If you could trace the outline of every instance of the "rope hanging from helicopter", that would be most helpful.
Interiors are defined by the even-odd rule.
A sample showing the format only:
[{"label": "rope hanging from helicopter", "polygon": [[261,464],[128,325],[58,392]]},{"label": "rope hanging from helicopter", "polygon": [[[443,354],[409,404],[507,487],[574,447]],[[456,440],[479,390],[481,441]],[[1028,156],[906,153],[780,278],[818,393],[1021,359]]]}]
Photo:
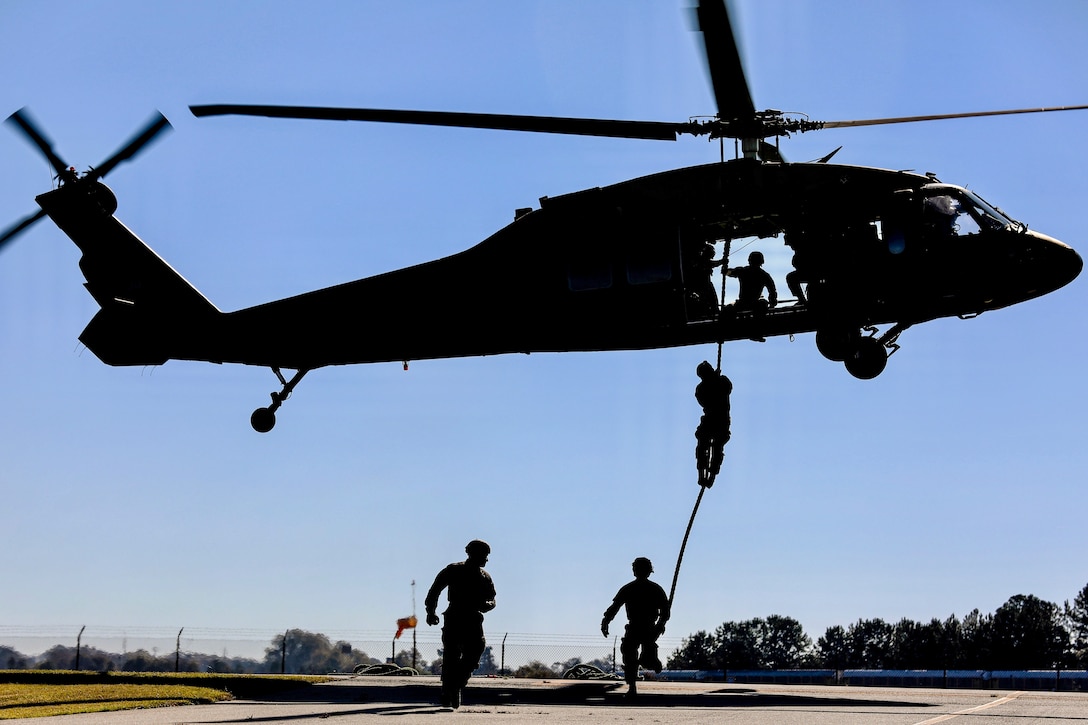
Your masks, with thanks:
[{"label": "rope hanging from helicopter", "polygon": [[669,594],[669,603],[671,608],[673,603],[679,574],[684,554],[697,512],[704,494],[707,489],[701,486],[694,506],[683,538],[674,573]]},{"label": "rope hanging from helicopter", "polygon": [[[686,548],[701,501],[708,487],[700,482],[699,491],[685,530],[674,571],[669,594],[669,603],[671,608],[673,603],[680,570]],[[721,272],[721,284],[719,310],[725,305],[727,271],[732,239],[726,239],[722,257]],[[721,375],[721,365],[724,340],[719,339],[717,343],[717,358],[715,370],[716,374]]]}]

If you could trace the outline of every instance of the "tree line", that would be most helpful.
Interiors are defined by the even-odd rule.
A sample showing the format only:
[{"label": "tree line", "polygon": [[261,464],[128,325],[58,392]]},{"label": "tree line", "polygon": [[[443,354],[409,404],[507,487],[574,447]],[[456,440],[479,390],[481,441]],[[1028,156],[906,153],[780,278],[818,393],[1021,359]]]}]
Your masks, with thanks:
[{"label": "tree line", "polygon": [[924,623],[905,618],[893,624],[880,619],[861,619],[847,627],[832,626],[814,643],[795,619],[778,615],[737,622],[725,622],[710,633],[702,630],[684,639],[681,646],[667,659],[668,669],[733,670],[770,669],[948,669],[981,670],[1088,669],[1088,584],[1072,600],[1060,606],[1031,595],[1015,595],[992,614],[981,614],[977,608],[961,619],[953,615],[943,620],[936,618]]},{"label": "tree line", "polygon": [[[38,656],[27,656],[10,647],[0,645],[0,669],[45,669],[134,672],[212,672],[242,674],[273,673],[306,674],[323,674],[333,672],[352,672],[357,665],[378,664],[383,662],[345,641],[332,642],[327,635],[296,629],[292,629],[273,638],[262,659],[222,656],[188,652],[172,652],[162,655],[141,649],[123,654],[112,653],[88,646],[77,647],[57,645]],[[423,658],[417,649],[406,649],[396,653],[393,662],[402,667],[413,667],[419,674],[437,674],[441,672],[441,649],[437,650],[439,657],[429,662]],[[494,674],[499,672],[489,645],[481,658],[478,674]]]},{"label": "tree line", "polygon": [[[89,646],[77,647],[57,645],[37,656],[27,656],[9,647],[0,645],[0,669],[78,669],[105,672],[211,672],[245,674],[265,673],[320,674],[332,672],[351,672],[356,665],[381,662],[344,641],[332,642],[326,635],[293,628],[273,638],[262,659],[231,657],[189,652],[150,653],[142,649],[122,654],[111,653]],[[411,659],[411,652],[402,652],[397,659]]]},{"label": "tree line", "polygon": [[[699,631],[683,639],[680,647],[666,660],[668,669],[733,670],[770,669],[958,669],[975,670],[1088,669],[1088,584],[1072,600],[1060,606],[1031,595],[1015,595],[992,614],[982,614],[976,609],[961,619],[955,616],[922,623],[905,618],[893,624],[877,619],[861,619],[847,627],[831,626],[814,643],[796,619],[779,615],[722,624],[711,633]],[[58,645],[37,656],[28,656],[0,644],[0,669],[73,669],[140,672],[306,673],[351,672],[357,665],[383,662],[345,641],[332,641],[324,634],[294,628],[274,637],[260,659],[182,652],[161,655],[143,650],[122,654],[109,653],[89,646],[77,647]],[[476,674],[508,674],[518,677],[555,677],[582,661],[577,658],[548,665],[535,659],[513,671],[500,672],[489,645]],[[426,675],[441,673],[441,649],[436,659],[426,662],[417,650],[405,649],[395,654],[394,663]],[[611,655],[589,663],[609,672],[612,668]]]}]

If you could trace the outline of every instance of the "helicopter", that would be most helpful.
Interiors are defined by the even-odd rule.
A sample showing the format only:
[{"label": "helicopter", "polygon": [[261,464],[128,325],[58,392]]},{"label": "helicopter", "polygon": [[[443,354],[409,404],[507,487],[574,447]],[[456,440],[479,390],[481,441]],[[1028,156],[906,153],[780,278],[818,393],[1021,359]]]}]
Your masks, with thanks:
[{"label": "helicopter", "polygon": [[[237,114],[285,118],[369,121],[657,140],[703,135],[722,144],[721,160],[539,200],[539,208],[518,209],[513,222],[468,250],[434,261],[231,312],[222,312],[115,217],[117,199],[101,180],[119,164],[133,158],[170,126],[157,115],[112,157],[81,175],[66,165],[26,110],[8,120],[42,152],[58,176],[58,186],[36,198],[40,210],[0,236],[0,246],[46,215],[80,247],[87,288],[100,307],[78,339],[108,365],[160,365],[172,359],[269,366],[282,386],[250,418],[256,432],[270,432],[282,404],[308,372],[327,366],[518,353],[639,350],[815,333],[817,350],[861,380],[878,377],[909,327],[943,317],[971,317],[1049,293],[1077,278],[1083,261],[1071,247],[1030,229],[963,187],[942,183],[932,175],[830,163],[833,152],[815,162],[787,162],[777,140],[820,129],[1087,108],[1080,106],[846,121],[818,122],[773,110],[757,111],[744,73],[728,12],[722,0],[701,0],[695,10],[707,57],[717,115],[679,123],[422,111],[276,106],[206,105],[189,107],[197,117]],[[779,238],[794,252],[789,288],[799,290],[795,305],[724,303],[715,290],[711,274],[729,255],[709,259],[708,252],[741,240]],[[414,290],[425,290],[442,304],[404,304]],[[738,145],[737,159],[724,160],[725,139]]]}]

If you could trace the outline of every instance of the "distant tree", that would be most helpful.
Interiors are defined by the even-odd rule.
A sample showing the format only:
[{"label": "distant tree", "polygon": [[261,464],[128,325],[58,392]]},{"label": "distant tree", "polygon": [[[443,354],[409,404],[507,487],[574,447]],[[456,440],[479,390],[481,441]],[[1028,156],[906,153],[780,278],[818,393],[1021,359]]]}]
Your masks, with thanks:
[{"label": "distant tree", "polygon": [[1055,604],[1041,600],[1033,595],[1014,595],[994,613],[992,623],[992,669],[1050,669],[1060,665],[1066,650],[1069,636],[1061,620],[1061,611]]},{"label": "distant tree", "polygon": [[884,666],[895,669],[917,669],[921,666],[916,664],[919,658],[917,653],[920,637],[920,624],[908,618],[903,618],[893,627],[890,644],[889,658]]},{"label": "distant tree", "polygon": [[846,629],[839,625],[834,625],[826,630],[824,635],[817,640],[816,647],[818,657],[825,667],[838,670],[847,668],[851,666],[851,660],[852,646]]},{"label": "distant tree", "polygon": [[51,670],[65,670],[74,669],[75,665],[75,647],[60,645],[55,645],[44,652],[38,659],[36,666],[37,669]]},{"label": "distant tree", "polygon": [[813,647],[811,639],[804,632],[802,625],[794,618],[778,615],[771,615],[759,625],[759,636],[758,649],[760,653],[760,666],[767,669],[794,669],[811,664],[813,660]]},{"label": "distant tree", "polygon": [[495,661],[492,646],[487,644],[481,657],[479,665],[473,674],[484,675],[492,675],[498,673],[498,667]]},{"label": "distant tree", "polygon": [[[193,666],[191,670],[186,671],[218,673],[243,674],[253,674],[261,671],[261,663],[254,659],[237,657],[232,658],[201,654],[190,654],[189,660]],[[185,661],[183,659],[183,668]]]},{"label": "distant tree", "polygon": [[334,672],[350,672],[356,664],[377,662],[364,652],[350,648],[350,643],[338,642],[334,646],[326,635],[293,628],[282,635],[275,636],[266,651],[262,665],[262,671],[276,673],[280,672],[285,636],[287,644],[286,648],[285,669],[286,673],[319,674]]},{"label": "distant tree", "polygon": [[941,668],[956,669],[965,669],[964,661],[964,630],[963,625],[955,615],[952,615],[941,624],[942,653],[944,660],[940,665]]},{"label": "distant tree", "polygon": [[1066,602],[1064,609],[1070,633],[1073,660],[1078,668],[1088,669],[1088,584],[1074,598],[1072,605]]},{"label": "distant tree", "polygon": [[162,672],[173,671],[174,667],[173,658],[158,657],[153,655],[145,650],[141,649],[127,654],[125,659],[121,665],[120,670],[127,672]]},{"label": "distant tree", "polygon": [[928,623],[924,624],[905,618],[893,627],[889,657],[886,667],[898,669],[934,669],[947,667],[948,659],[947,652],[948,648],[945,639],[944,625],[939,619],[933,619]]},{"label": "distant tree", "polygon": [[428,662],[422,658],[421,654],[417,649],[412,649],[405,649],[395,655],[394,659],[394,663],[401,667],[408,667],[413,668],[422,673],[428,671]]},{"label": "distant tree", "polygon": [[958,667],[972,669],[992,669],[992,632],[993,626],[992,615],[982,615],[977,608],[966,615],[962,621],[961,634],[961,647]]},{"label": "distant tree", "polygon": [[871,669],[882,669],[890,659],[893,627],[880,618],[867,620],[861,620],[850,626],[847,632],[850,644],[849,666],[858,668]]},{"label": "distant tree", "polygon": [[563,675],[569,670],[577,665],[582,664],[583,660],[579,657],[574,657],[562,662],[553,663],[552,668],[553,672],[559,675]]},{"label": "distant tree", "polygon": [[546,679],[555,677],[556,674],[554,670],[541,662],[534,660],[516,669],[513,676],[520,678],[529,678]]},{"label": "distant tree", "polygon": [[682,669],[705,670],[716,669],[714,654],[717,647],[716,638],[704,631],[699,631],[681,641],[681,646],[669,656],[667,663],[668,669]]},{"label": "distant tree", "polygon": [[596,658],[586,663],[597,668],[603,672],[615,672],[615,662],[612,654],[607,654],[600,658]]},{"label": "distant tree", "polygon": [[761,654],[759,649],[761,629],[764,623],[762,619],[757,618],[741,622],[725,622],[715,630],[716,647],[713,654],[713,660],[717,669],[759,669],[761,665]]},{"label": "distant tree", "polygon": [[[371,664],[380,662],[380,660],[369,656],[366,652],[353,648],[351,644],[345,641],[338,641],[333,646],[330,658],[330,672],[351,672],[358,664]],[[409,667],[411,654],[409,651]]]},{"label": "distant tree", "polygon": [[26,669],[28,666],[29,658],[11,647],[0,645],[0,669],[7,669],[11,670],[20,669]]},{"label": "distant tree", "polygon": [[722,669],[792,669],[813,664],[816,659],[811,639],[804,632],[800,623],[795,619],[779,615],[771,615],[765,619],[755,618],[741,622],[725,622],[716,629],[713,636],[701,631],[683,640],[681,647],[673,652],[667,661],[668,668],[705,670]]}]

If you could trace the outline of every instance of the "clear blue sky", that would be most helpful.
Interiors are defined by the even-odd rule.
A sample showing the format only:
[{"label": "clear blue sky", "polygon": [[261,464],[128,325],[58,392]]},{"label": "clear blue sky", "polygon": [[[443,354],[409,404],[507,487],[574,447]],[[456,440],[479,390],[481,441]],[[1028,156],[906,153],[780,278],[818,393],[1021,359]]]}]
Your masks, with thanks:
[{"label": "clear blue sky", "polygon": [[[271,435],[254,434],[247,417],[279,385],[267,369],[172,362],[155,369],[105,367],[76,338],[96,309],[77,267],[78,249],[45,221],[0,253],[0,551],[0,623],[13,624],[390,630],[434,576],[473,537],[490,540],[499,607],[487,618],[490,632],[592,634],[634,556],[651,556],[667,588],[696,490],[693,453],[695,365],[717,353],[713,346],[650,352],[513,356],[324,369],[310,374],[285,406]],[[66,160],[82,168],[100,162],[159,108],[175,131],[108,179],[121,201],[117,216],[225,311],[445,256],[479,242],[537,199],[717,159],[718,147],[698,138],[669,143],[468,130],[238,118],[194,119],[189,103],[289,103],[678,121],[715,112],[697,35],[690,31],[685,1],[229,2],[5,2],[0,5],[0,115],[28,105]],[[811,336],[726,345],[723,366],[735,383],[733,436],[722,478],[705,498],[684,561],[670,637],[774,612],[798,618],[815,640],[829,626],[871,617],[927,619],[995,609],[1018,592],[1061,603],[1088,582],[1084,564],[1086,287],[1083,279],[1042,299],[966,321],[946,319],[910,329],[882,377],[863,383],[817,354]],[[738,23],[755,104],[830,120],[1088,103],[1087,5],[1080,2],[824,2],[738,1]],[[1087,112],[809,133],[783,143],[790,160],[814,159],[843,144],[837,162],[937,173],[943,181],[967,185],[1033,228],[1088,250]],[[50,187],[49,168],[16,134],[0,132],[0,227],[37,209],[32,198]],[[770,268],[783,288],[786,265]],[[759,244],[773,258],[781,242]]]}]

